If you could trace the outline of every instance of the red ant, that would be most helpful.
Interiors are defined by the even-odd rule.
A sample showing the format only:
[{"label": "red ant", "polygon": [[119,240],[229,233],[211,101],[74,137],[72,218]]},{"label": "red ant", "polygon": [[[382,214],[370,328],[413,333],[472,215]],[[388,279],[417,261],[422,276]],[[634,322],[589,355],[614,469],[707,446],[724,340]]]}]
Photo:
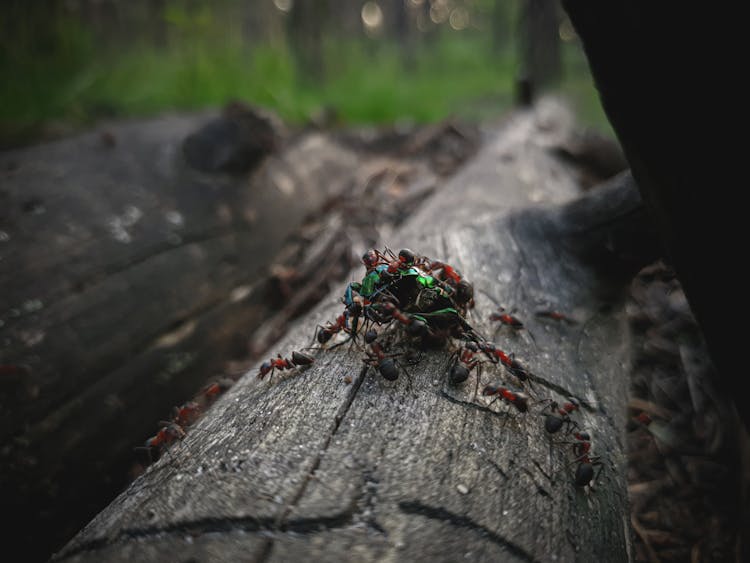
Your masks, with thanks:
[{"label": "red ant", "polygon": [[464,306],[469,309],[474,308],[474,290],[473,285],[463,278],[460,272],[455,268],[450,265],[440,261],[431,261],[427,267],[428,271],[432,273],[436,270],[441,271],[440,275],[435,277],[440,281],[446,284],[452,289],[453,295],[457,305]]},{"label": "red ant", "polygon": [[471,370],[475,368],[481,361],[473,356],[480,350],[474,342],[468,342],[455,353],[456,359],[451,369],[449,376],[450,383],[455,385],[463,382],[467,380],[470,374]]},{"label": "red ant", "polygon": [[575,399],[571,399],[560,407],[556,401],[551,401],[548,408],[550,412],[545,415],[545,430],[549,433],[556,433],[565,425],[568,433],[573,428],[578,427],[577,422],[571,419],[570,414],[580,408],[579,404]]},{"label": "red ant", "polygon": [[201,392],[201,396],[208,401],[212,401],[222,393],[231,387],[235,382],[229,378],[222,378],[217,381],[208,384]]},{"label": "red ant", "polygon": [[525,366],[520,361],[515,358],[514,354],[507,354],[491,342],[483,341],[478,343],[479,349],[487,355],[493,363],[497,363],[498,359],[515,377],[524,382],[531,378],[531,374]]},{"label": "red ant", "polygon": [[456,286],[456,291],[454,297],[456,303],[470,309],[474,307],[474,289],[472,284],[463,278]]},{"label": "red ant", "polygon": [[174,422],[162,421],[163,425],[155,435],[147,439],[144,446],[135,448],[136,450],[145,449],[148,453],[149,463],[153,462],[152,453],[155,449],[160,454],[162,450],[169,451],[165,449],[171,444],[177,441],[181,441],[185,438],[186,434],[183,428],[178,424]]},{"label": "red ant", "polygon": [[[384,264],[389,265],[393,262],[399,262],[399,259],[390,249],[386,248],[387,255],[384,253],[376,249],[370,249],[365,252],[361,259],[367,271],[370,271],[379,265]],[[389,273],[395,273],[397,270]]]},{"label": "red ant", "polygon": [[490,314],[489,319],[491,321],[498,321],[502,324],[510,327],[514,329],[519,330],[524,328],[524,324],[518,318],[514,316],[504,312],[506,310],[502,307],[496,312]]},{"label": "red ant", "polygon": [[333,323],[328,323],[325,327],[321,327],[317,334],[317,340],[321,345],[327,343],[334,335],[342,330],[347,330],[347,316],[345,312],[344,314],[339,315]]},{"label": "red ant", "polygon": [[[317,335],[318,344],[324,345],[336,334],[342,330],[349,334],[349,339],[343,341],[337,344],[333,345],[330,349],[336,348],[350,340],[355,340],[359,329],[359,320],[363,311],[363,305],[358,299],[349,304],[346,308],[343,314],[339,315],[333,323],[329,323],[325,326],[320,326]],[[364,300],[364,304],[369,305],[368,301]]]},{"label": "red ant", "polygon": [[374,341],[370,345],[371,352],[367,352],[367,358],[363,360],[366,364],[376,367],[378,371],[386,380],[393,381],[398,378],[399,374],[398,368],[395,361],[392,357],[387,356],[378,342]]},{"label": "red ant", "polygon": [[200,415],[202,409],[198,403],[191,401],[179,407],[173,407],[173,415],[172,422],[177,425],[183,428],[192,424]]},{"label": "red ant", "polygon": [[417,317],[405,314],[397,308],[397,306],[391,302],[386,302],[381,305],[386,314],[407,327],[407,333],[412,336],[422,336],[426,334],[429,329],[425,321]]},{"label": "red ant", "polygon": [[145,449],[148,453],[150,463],[152,460],[151,452],[154,450],[160,452],[168,446],[176,441],[181,441],[185,438],[186,434],[183,428],[179,425],[173,422],[169,422],[163,421],[164,426],[153,436],[147,439],[144,446],[136,449]]},{"label": "red ant", "polygon": [[430,263],[428,270],[432,272],[435,270],[442,270],[442,274],[439,278],[446,282],[450,285],[457,286],[463,279],[459,271],[446,263],[439,261],[434,261]]},{"label": "red ant", "polygon": [[178,440],[183,440],[186,434],[181,426],[173,422],[169,422],[162,427],[156,435],[148,439],[144,445],[148,448],[159,448],[164,447]]},{"label": "red ant", "polygon": [[[577,463],[574,481],[575,486],[580,487],[584,487],[596,479],[603,468],[603,464],[598,456],[590,456],[591,444],[591,439],[588,432],[581,431],[574,433],[573,451],[576,457],[572,463]],[[595,476],[594,466],[599,468]]]},{"label": "red ant", "polygon": [[387,274],[396,274],[401,269],[407,266],[414,264],[417,258],[413,251],[407,249],[403,249],[399,251],[398,257],[394,257],[394,259],[388,262]]},{"label": "red ant", "polygon": [[273,374],[276,369],[283,370],[296,368],[296,367],[309,365],[314,362],[314,358],[304,353],[293,350],[291,358],[283,358],[279,353],[277,358],[273,358],[263,363],[260,367],[257,376],[258,379],[262,379],[269,373]]},{"label": "red ant", "polygon": [[528,405],[529,397],[525,394],[518,391],[514,391],[504,387],[500,386],[487,385],[483,390],[482,395],[485,396],[497,395],[490,404],[490,406],[499,398],[510,404],[520,412],[524,413],[528,411]]},{"label": "red ant", "polygon": [[563,322],[571,325],[578,324],[576,320],[563,313],[557,311],[551,310],[542,310],[535,313],[537,317]]}]

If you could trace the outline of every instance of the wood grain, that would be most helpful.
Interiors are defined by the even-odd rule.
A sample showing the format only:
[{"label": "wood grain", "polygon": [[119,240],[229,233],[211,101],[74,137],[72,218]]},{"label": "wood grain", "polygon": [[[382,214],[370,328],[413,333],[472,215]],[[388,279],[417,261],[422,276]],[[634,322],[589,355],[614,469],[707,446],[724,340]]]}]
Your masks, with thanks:
[{"label": "wood grain", "polygon": [[[572,246],[566,205],[580,196],[571,170],[546,150],[551,136],[564,133],[568,124],[561,110],[544,106],[533,112],[515,114],[475,160],[439,191],[403,230],[382,242],[393,248],[406,247],[456,265],[475,286],[476,303],[467,320],[501,347],[522,357],[535,375],[532,392],[537,398],[575,396],[584,404],[578,420],[592,435],[594,453],[601,456],[605,467],[592,490],[573,487],[570,446],[546,435],[538,405],[524,415],[475,399],[476,373],[456,389],[445,382],[451,356],[448,350],[428,351],[395,382],[388,382],[362,363],[363,353],[354,346],[316,353],[316,363],[308,369],[260,382],[251,369],[189,433],[186,439],[136,481],[54,558],[59,561],[193,560],[228,561],[393,561],[469,559],[483,561],[629,561],[629,527],[622,452],[629,354],[628,337],[617,282],[605,277]],[[276,346],[283,356],[311,344],[315,326],[340,314],[342,286]],[[526,322],[526,332],[496,331],[486,318],[501,303]],[[565,311],[580,322],[572,326],[535,318],[534,312],[542,307]],[[483,365],[480,385],[509,377],[493,366]]]}]

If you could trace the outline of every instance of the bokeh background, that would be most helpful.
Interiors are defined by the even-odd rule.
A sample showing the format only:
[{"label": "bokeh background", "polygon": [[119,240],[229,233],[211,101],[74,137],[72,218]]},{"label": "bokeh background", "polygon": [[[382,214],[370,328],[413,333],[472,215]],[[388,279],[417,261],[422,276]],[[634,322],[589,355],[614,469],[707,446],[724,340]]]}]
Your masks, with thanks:
[{"label": "bokeh background", "polygon": [[289,123],[299,123],[324,114],[346,123],[431,122],[450,116],[478,120],[500,116],[514,102],[519,81],[533,79],[535,89],[555,89],[569,96],[584,124],[607,129],[576,34],[557,2],[545,0],[223,0],[37,0],[7,0],[0,11],[0,71],[4,78],[0,87],[0,142],[7,147],[61,134],[104,118],[151,115],[168,110],[187,110],[221,104],[236,98],[274,110]]}]

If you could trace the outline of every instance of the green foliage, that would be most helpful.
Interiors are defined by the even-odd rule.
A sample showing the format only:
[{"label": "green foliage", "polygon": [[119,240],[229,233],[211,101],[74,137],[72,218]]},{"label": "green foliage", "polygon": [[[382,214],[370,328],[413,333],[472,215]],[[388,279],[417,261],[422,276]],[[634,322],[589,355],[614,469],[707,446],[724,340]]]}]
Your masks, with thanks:
[{"label": "green foliage", "polygon": [[[0,141],[6,141],[50,120],[79,124],[110,116],[150,115],[165,110],[187,110],[223,104],[231,99],[240,99],[272,109],[292,123],[302,123],[320,108],[332,108],[345,123],[379,123],[407,120],[430,122],[454,115],[475,120],[497,117],[510,107],[515,72],[513,47],[508,43],[499,54],[487,34],[439,33],[407,54],[391,41],[337,37],[328,39],[324,46],[324,75],[317,80],[303,79],[280,27],[260,44],[243,39],[240,22],[215,22],[211,10],[202,4],[188,12],[182,2],[167,2],[163,16],[168,32],[164,46],[144,39],[143,34],[124,44],[108,44],[77,22],[57,13],[42,30],[35,26],[39,19],[19,17],[13,36],[0,38],[0,72],[4,78],[0,86]],[[572,92],[583,99],[582,110],[592,122],[605,123],[584,65],[573,65]]]}]

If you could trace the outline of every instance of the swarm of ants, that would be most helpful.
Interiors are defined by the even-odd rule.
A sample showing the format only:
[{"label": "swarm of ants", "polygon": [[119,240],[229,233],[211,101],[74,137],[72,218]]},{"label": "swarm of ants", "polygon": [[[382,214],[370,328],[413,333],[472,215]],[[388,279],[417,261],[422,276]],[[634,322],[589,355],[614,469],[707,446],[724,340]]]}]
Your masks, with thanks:
[{"label": "swarm of ants", "polygon": [[[452,385],[460,385],[468,380],[472,371],[482,363],[502,367],[507,380],[483,386],[481,396],[492,397],[488,409],[498,400],[519,413],[528,414],[538,404],[544,405],[538,414],[543,416],[545,430],[550,436],[561,433],[570,438],[562,442],[571,446],[572,460],[576,467],[573,482],[578,488],[590,485],[603,466],[598,457],[591,455],[592,444],[590,436],[573,417],[580,407],[579,402],[571,398],[561,405],[550,399],[536,399],[531,388],[532,374],[522,361],[484,337],[466,321],[467,312],[474,307],[474,287],[457,269],[444,261],[434,260],[404,248],[397,254],[387,248],[382,251],[371,248],[361,257],[366,272],[361,281],[348,283],[342,298],[344,310],[336,319],[316,329],[317,350],[330,350],[348,342],[357,345],[363,352],[363,363],[372,367],[387,381],[397,381],[402,371],[410,378],[405,363],[398,359],[406,354],[394,351],[394,344],[402,349],[449,348],[452,352],[448,381]],[[175,409],[171,420],[162,422],[160,431],[146,442],[146,449],[160,452],[186,436],[186,427],[195,421],[207,405],[224,389],[218,381],[206,387],[195,399]],[[272,378],[275,372],[303,369],[315,363],[315,356],[310,354],[312,346],[303,351],[294,351],[286,358],[280,354],[262,363],[257,372],[257,379]],[[524,322],[500,308],[489,316],[489,320],[515,331],[524,330]],[[555,311],[538,311],[537,316],[557,322],[576,323],[570,317]]]},{"label": "swarm of ants", "polygon": [[[562,442],[570,446],[575,472],[573,483],[578,487],[586,487],[594,481],[602,467],[600,459],[593,455],[590,434],[573,418],[580,407],[579,401],[570,398],[561,405],[550,399],[536,399],[530,383],[535,377],[523,362],[480,334],[466,319],[467,312],[474,307],[474,288],[458,269],[443,261],[434,260],[405,248],[396,253],[387,248],[382,251],[371,248],[361,257],[366,272],[361,281],[348,283],[342,298],[343,312],[332,321],[316,328],[317,350],[330,350],[348,342],[356,345],[362,350],[364,363],[372,367],[387,381],[396,381],[403,371],[410,379],[404,352],[429,348],[446,348],[452,351],[448,380],[451,385],[460,385],[468,380],[472,371],[482,363],[500,367],[507,376],[499,383],[485,385],[480,395],[493,398],[487,408],[499,401],[519,413],[527,414],[533,411],[543,416],[545,430],[550,436],[560,434],[567,436]],[[279,370],[303,369],[314,363],[315,357],[307,353],[311,347],[304,351],[294,351],[288,359],[280,355],[263,363],[256,374],[260,380]],[[489,316],[489,320],[514,331],[525,330],[524,323],[514,315],[500,308]],[[574,324],[576,320],[558,311],[538,311],[536,316],[555,322]]]}]

